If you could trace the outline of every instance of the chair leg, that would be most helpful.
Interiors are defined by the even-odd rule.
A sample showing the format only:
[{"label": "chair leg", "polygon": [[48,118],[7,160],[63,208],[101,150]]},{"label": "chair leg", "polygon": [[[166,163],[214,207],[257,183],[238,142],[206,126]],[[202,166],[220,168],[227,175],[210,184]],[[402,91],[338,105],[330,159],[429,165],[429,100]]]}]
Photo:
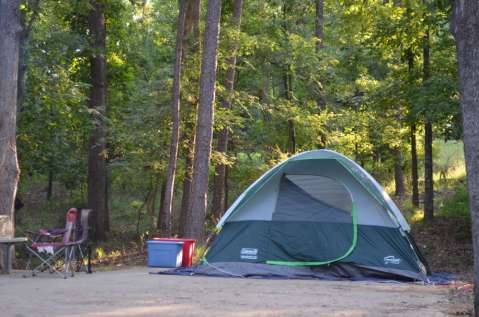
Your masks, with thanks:
[{"label": "chair leg", "polygon": [[32,269],[32,276],[34,276],[44,268],[44,267],[49,269],[52,273],[54,272],[63,277],[63,276],[52,264],[57,258],[61,253],[66,251],[65,247],[60,249],[59,250],[49,257],[45,258],[37,252],[28,246],[27,245],[27,250],[38,258],[41,262],[37,267],[33,268]]},{"label": "chair leg", "polygon": [[74,273],[72,267],[72,260],[74,256],[74,250],[75,250],[74,246],[68,246],[70,247],[66,247],[65,252],[64,274],[64,278],[67,279],[69,274],[72,278],[74,275]]},{"label": "chair leg", "polygon": [[88,274],[87,267],[84,262],[85,262],[85,254],[83,251],[82,245],[77,245],[78,251],[78,257],[76,260],[76,271],[78,272],[82,272],[80,271],[85,270],[86,274],[87,272]]},{"label": "chair leg", "polygon": [[93,273],[92,269],[91,260],[91,254],[92,252],[90,244],[89,246],[88,244],[87,249],[88,262],[87,267],[87,273],[91,274],[92,273]]}]

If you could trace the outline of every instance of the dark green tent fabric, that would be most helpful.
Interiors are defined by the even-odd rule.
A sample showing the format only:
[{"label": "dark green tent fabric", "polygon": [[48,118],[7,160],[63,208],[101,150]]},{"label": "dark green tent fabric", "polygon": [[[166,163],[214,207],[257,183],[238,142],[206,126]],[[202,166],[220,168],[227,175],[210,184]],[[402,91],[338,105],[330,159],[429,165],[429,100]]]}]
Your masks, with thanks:
[{"label": "dark green tent fabric", "polygon": [[[268,221],[245,221],[227,223],[208,252],[206,259],[209,263],[220,262],[237,262],[266,263],[266,261],[323,261],[342,255],[349,246],[351,241],[351,233],[350,225],[338,223],[286,222]],[[359,225],[357,246],[348,257],[340,261],[346,263],[356,263],[370,267],[409,271],[417,276],[420,268],[413,251],[404,237],[397,228],[393,228]],[[249,254],[244,250],[254,250],[254,254]],[[302,237],[298,239],[297,232],[301,232]]]}]

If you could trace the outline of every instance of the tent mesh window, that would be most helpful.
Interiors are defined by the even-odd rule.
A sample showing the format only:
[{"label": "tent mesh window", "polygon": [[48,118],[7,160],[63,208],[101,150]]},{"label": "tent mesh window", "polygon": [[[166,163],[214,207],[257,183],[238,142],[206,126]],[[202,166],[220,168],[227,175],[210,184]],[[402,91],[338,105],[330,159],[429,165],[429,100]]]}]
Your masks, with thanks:
[{"label": "tent mesh window", "polygon": [[273,220],[280,221],[302,221],[351,223],[353,203],[349,191],[343,184],[336,180],[329,177],[314,175],[298,175],[284,174],[280,183],[280,188],[275,211],[273,215]]}]

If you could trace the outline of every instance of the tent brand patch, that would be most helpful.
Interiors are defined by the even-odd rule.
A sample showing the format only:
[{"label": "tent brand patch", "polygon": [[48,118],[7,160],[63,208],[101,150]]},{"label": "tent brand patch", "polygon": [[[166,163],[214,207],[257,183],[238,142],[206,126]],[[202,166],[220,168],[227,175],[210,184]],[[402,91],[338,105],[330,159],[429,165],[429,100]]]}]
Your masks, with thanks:
[{"label": "tent brand patch", "polygon": [[240,252],[240,258],[242,259],[255,260],[257,259],[258,249],[254,248],[242,248]]},{"label": "tent brand patch", "polygon": [[396,265],[400,264],[401,260],[400,258],[397,258],[391,255],[392,256],[388,256],[384,257],[384,263],[385,265],[389,264],[393,264]]}]

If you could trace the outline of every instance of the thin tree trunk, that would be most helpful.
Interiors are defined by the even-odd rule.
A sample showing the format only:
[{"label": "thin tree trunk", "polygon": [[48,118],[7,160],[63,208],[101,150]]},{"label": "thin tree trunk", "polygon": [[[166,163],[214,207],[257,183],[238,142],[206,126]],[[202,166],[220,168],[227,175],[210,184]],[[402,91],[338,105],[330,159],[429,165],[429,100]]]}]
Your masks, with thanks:
[{"label": "thin tree trunk", "polygon": [[[21,30],[19,5],[21,1],[17,0],[0,0],[0,93],[0,215],[4,215],[8,216],[6,223],[0,227],[0,235],[12,237],[14,234],[14,204],[18,183],[20,171],[18,165],[16,147],[16,126],[17,104],[18,69],[19,61],[19,38]],[[0,257],[3,258],[3,250],[0,250]]]},{"label": "thin tree trunk", "polygon": [[[434,217],[434,204],[433,169],[433,157],[432,148],[433,136],[432,123],[430,119],[426,113],[425,124],[425,136],[424,140],[425,144],[425,183],[424,206],[424,217],[425,221],[432,221]],[[428,80],[430,76],[430,54],[429,31],[427,30],[424,37],[423,58],[423,80],[424,82]]]},{"label": "thin tree trunk", "polygon": [[148,203],[146,206],[147,212],[149,214],[152,226],[154,228],[158,229],[158,224],[159,220],[158,218],[159,214],[156,213],[156,209],[158,193],[160,192],[162,184],[161,183],[161,178],[160,174],[158,174],[153,181],[152,190],[149,198]]},{"label": "thin tree trunk", "polygon": [[271,81],[271,64],[267,62],[265,64],[264,62],[263,73],[262,87],[260,97],[260,102],[264,104],[270,104]]},{"label": "thin tree trunk", "polygon": [[[185,236],[186,233],[187,223],[190,215],[189,214],[188,205],[190,201],[191,193],[191,187],[193,171],[194,155],[194,148],[189,148],[186,155],[185,160],[185,171],[183,185],[183,191],[181,211],[180,215],[179,224],[179,228],[178,233],[179,231],[180,236]],[[192,133],[193,143],[194,145],[194,130]]]},{"label": "thin tree trunk", "polygon": [[[212,210],[214,219],[219,219],[225,210],[226,205],[225,196],[226,172],[226,165],[220,163],[216,165],[213,189]],[[236,35],[235,38],[230,45],[228,50],[232,54],[226,59],[227,69],[225,83],[226,97],[221,103],[221,107],[225,109],[230,109],[232,105],[232,99],[234,91],[234,83],[236,66],[237,52],[239,44],[239,40]],[[233,11],[232,22],[233,32],[239,33],[240,29],[243,0],[234,0],[233,5]],[[219,133],[216,150],[221,153],[226,154],[228,149],[229,132],[227,128],[225,128]]]},{"label": "thin tree trunk", "polygon": [[106,216],[104,218],[104,229],[106,232],[110,232],[110,216],[109,218],[110,210],[110,205],[111,189],[110,176],[110,172],[108,168],[109,161],[107,158],[105,164],[106,165],[105,170],[106,168],[105,177],[105,212]]},{"label": "thin tree trunk", "polygon": [[[288,152],[292,154],[296,152],[296,133],[294,121],[292,119],[288,119],[287,121],[288,129]],[[290,102],[292,102],[292,93],[290,68],[287,64],[287,68],[283,76],[284,94],[284,98]]]},{"label": "thin tree trunk", "polygon": [[[417,145],[416,132],[416,118],[411,118],[412,122],[410,125],[411,156],[411,171],[412,193],[412,202],[413,206],[418,207],[419,205],[419,196],[418,173]],[[409,85],[413,85],[414,77],[413,79],[414,67],[414,54],[411,48],[406,51],[408,63],[408,77]],[[410,14],[410,8],[408,5],[407,9],[407,13]]]},{"label": "thin tree trunk", "polygon": [[292,154],[296,153],[296,133],[294,121],[291,119],[289,119],[288,122],[288,131],[289,147],[288,151]]},{"label": "thin tree trunk", "polygon": [[394,170],[395,188],[395,195],[398,196],[403,196],[405,192],[404,177],[404,175],[402,165],[403,162],[402,157],[401,151],[399,148],[394,150],[395,154],[394,152],[395,158]]},{"label": "thin tree trunk", "polygon": [[417,151],[416,130],[416,126],[413,122],[410,127],[411,149],[411,164],[412,198],[412,202],[413,206],[418,207],[419,205],[419,200],[418,177],[418,164]]},{"label": "thin tree trunk", "polygon": [[467,183],[469,195],[469,203],[471,218],[474,255],[474,266],[475,276],[474,291],[475,295],[474,300],[474,308],[475,316],[479,317],[479,33],[477,30],[479,23],[479,1],[473,1],[457,0],[454,2],[452,30],[455,36],[459,70],[460,100],[462,112],[464,136],[464,146],[467,176]]},{"label": "thin tree trunk", "polygon": [[106,182],[106,121],[104,117],[106,113],[106,69],[105,48],[106,34],[104,12],[104,5],[103,1],[97,0],[91,0],[91,11],[88,20],[92,43],[92,54],[90,58],[90,76],[91,84],[89,100],[89,108],[94,109],[93,116],[93,127],[90,134],[89,149],[88,172],[88,206],[93,209],[94,229],[94,238],[97,240],[105,240],[107,228],[106,228],[108,213],[105,194],[107,189]]},{"label": "thin tree trunk", "polygon": [[166,186],[166,182],[162,182],[160,192],[160,206],[158,214],[157,223],[157,227],[158,229],[161,225],[161,215],[163,214],[162,207],[164,206],[162,202],[163,202],[165,195]]},{"label": "thin tree trunk", "polygon": [[173,206],[173,199],[177,161],[180,130],[180,103],[182,58],[183,50],[183,41],[185,21],[186,11],[186,0],[180,0],[179,12],[177,26],[175,63],[174,66],[174,78],[172,92],[173,98],[171,112],[172,110],[172,128],[170,146],[170,152],[164,199],[162,202],[162,209],[163,214],[159,216],[161,220],[160,233],[163,236],[169,236],[171,233],[171,217]]},{"label": "thin tree trunk", "polygon": [[315,35],[317,40],[316,45],[316,53],[319,53],[322,48],[323,44],[322,42],[323,40],[324,18],[324,0],[315,0],[315,9],[316,13],[315,24]]},{"label": "thin tree trunk", "polygon": [[[324,0],[315,0],[315,30],[316,44],[315,48],[318,60],[321,58],[320,53],[324,46]],[[326,104],[325,98],[322,85],[323,80],[323,76],[320,75],[319,78],[320,83],[318,84],[315,79],[312,83],[312,90],[316,91],[317,95],[315,99],[318,107],[318,110],[321,111],[325,108]],[[322,140],[323,145],[320,147],[323,147],[326,142],[326,136],[322,132],[320,136]]]},{"label": "thin tree trunk", "polygon": [[18,72],[18,80],[17,103],[18,111],[21,111],[25,95],[25,77],[28,66],[29,58],[27,46],[28,45],[28,41],[33,24],[37,18],[40,11],[40,0],[33,0],[28,2],[29,9],[32,13],[28,20],[25,14],[21,14],[21,21],[22,31],[20,35],[20,54]]},{"label": "thin tree trunk", "polygon": [[200,98],[196,128],[194,167],[192,183],[191,200],[189,204],[189,210],[191,210],[191,216],[188,220],[187,236],[202,240],[204,236],[204,224],[207,200],[208,183],[209,167],[213,129],[215,88],[217,61],[217,53],[219,33],[219,25],[221,13],[221,0],[208,0],[205,22],[204,47],[201,69],[200,82]]},{"label": "thin tree trunk", "polygon": [[228,166],[226,166],[225,171],[225,204],[226,208],[228,206],[229,198],[229,184],[228,180],[229,180],[230,167]]},{"label": "thin tree trunk", "polygon": [[200,17],[200,0],[187,0],[186,13],[185,20],[184,35],[183,37],[184,41],[183,45],[184,51],[183,62],[186,58],[188,54],[192,56],[199,51],[200,41],[200,31],[199,27]]},{"label": "thin tree trunk", "polygon": [[[292,79],[291,68],[288,62],[284,67],[282,79],[283,79],[283,97],[291,103],[293,99],[292,92]],[[296,134],[294,121],[291,119],[287,119],[288,138],[288,142],[287,151],[290,153],[296,153]],[[284,1],[283,6],[283,22],[282,26],[284,35],[286,41],[288,38],[288,24],[287,19],[289,11],[289,7],[287,1]]]},{"label": "thin tree trunk", "polygon": [[48,176],[48,182],[46,198],[49,202],[51,200],[53,193],[53,178],[54,174],[53,170],[53,166],[51,166],[49,167]]}]

